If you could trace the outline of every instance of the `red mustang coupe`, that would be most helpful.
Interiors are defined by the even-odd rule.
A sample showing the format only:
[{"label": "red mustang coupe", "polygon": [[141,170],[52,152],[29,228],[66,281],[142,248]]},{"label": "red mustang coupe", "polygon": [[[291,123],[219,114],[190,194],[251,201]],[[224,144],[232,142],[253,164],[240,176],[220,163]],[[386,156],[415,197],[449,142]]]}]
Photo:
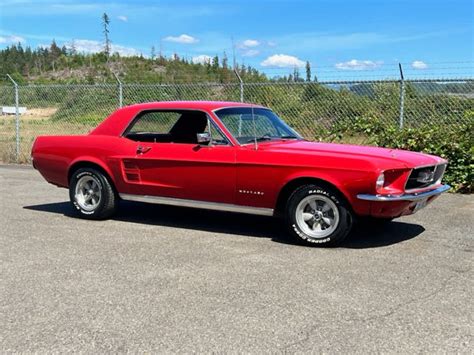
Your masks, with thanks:
[{"label": "red mustang coupe", "polygon": [[82,218],[103,219],[114,215],[120,199],[127,200],[284,217],[290,235],[303,242],[315,245],[334,245],[341,242],[349,233],[354,217],[374,217],[386,220],[413,213],[424,207],[450,187],[441,183],[447,162],[436,156],[406,151],[372,147],[312,142],[305,140],[268,108],[235,102],[153,102],[124,107],[113,113],[88,135],[78,136],[43,136],[36,139],[32,149],[33,165],[49,183],[69,189],[70,200]]}]

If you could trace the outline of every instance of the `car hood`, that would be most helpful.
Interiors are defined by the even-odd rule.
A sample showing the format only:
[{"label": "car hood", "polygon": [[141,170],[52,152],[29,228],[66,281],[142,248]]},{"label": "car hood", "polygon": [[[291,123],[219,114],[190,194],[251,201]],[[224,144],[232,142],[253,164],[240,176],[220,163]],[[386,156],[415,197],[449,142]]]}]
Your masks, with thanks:
[{"label": "car hood", "polygon": [[285,141],[277,142],[273,141],[259,146],[262,149],[283,152],[290,154],[326,155],[332,155],[340,157],[350,157],[367,160],[372,162],[379,161],[384,161],[384,163],[397,162],[407,168],[412,168],[420,166],[434,165],[446,162],[445,160],[439,157],[427,154],[403,150],[368,146],[364,146],[343,144],[301,141]]}]

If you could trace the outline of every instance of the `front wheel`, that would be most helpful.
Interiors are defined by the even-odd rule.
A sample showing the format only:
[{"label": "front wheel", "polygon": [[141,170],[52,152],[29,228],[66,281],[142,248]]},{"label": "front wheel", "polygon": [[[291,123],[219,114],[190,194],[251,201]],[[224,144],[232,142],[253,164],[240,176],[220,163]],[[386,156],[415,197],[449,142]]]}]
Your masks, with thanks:
[{"label": "front wheel", "polygon": [[72,204],[78,212],[80,217],[88,219],[105,219],[113,215],[116,211],[118,203],[118,198],[112,186],[107,177],[99,170],[92,168],[80,168],[73,173],[70,180],[69,189],[70,200]]},{"label": "front wheel", "polygon": [[352,226],[352,215],[344,200],[340,196],[340,194],[332,189],[311,184],[303,186],[293,192],[288,201],[286,208],[286,223],[291,235],[298,241],[308,245],[327,246],[333,246],[343,241],[350,231]]}]

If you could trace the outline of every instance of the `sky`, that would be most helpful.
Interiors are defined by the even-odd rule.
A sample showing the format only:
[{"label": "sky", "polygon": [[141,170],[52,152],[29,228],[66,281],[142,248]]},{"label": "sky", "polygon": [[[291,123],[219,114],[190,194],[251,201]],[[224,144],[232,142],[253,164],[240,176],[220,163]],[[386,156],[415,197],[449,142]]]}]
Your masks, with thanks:
[{"label": "sky", "polygon": [[441,76],[446,77],[474,76],[474,1],[470,0],[369,0],[348,1],[336,0],[291,1],[275,0],[241,0],[227,1],[207,0],[151,1],[99,0],[95,1],[45,0],[0,0],[0,48],[19,42],[32,47],[50,44],[53,37],[58,44],[70,45],[73,41],[77,50],[88,52],[101,51],[103,44],[101,16],[105,11],[110,17],[110,35],[114,50],[124,55],[142,54],[150,57],[152,45],[168,57],[175,53],[196,62],[202,62],[217,54],[220,58],[225,51],[231,64],[234,57],[239,64],[250,65],[272,76],[288,74],[297,66],[304,77],[304,65],[308,60],[319,79],[337,79],[365,77],[384,78],[398,75],[398,63],[401,63],[406,76],[417,77]]}]

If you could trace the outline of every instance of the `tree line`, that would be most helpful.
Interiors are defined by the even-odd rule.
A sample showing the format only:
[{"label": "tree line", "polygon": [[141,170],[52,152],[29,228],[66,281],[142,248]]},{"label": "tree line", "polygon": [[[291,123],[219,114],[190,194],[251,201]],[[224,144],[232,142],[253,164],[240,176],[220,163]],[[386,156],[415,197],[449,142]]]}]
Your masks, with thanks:
[{"label": "tree line", "polygon": [[[124,82],[153,83],[219,82],[224,83],[237,81],[233,71],[236,70],[244,81],[251,82],[270,81],[266,75],[249,65],[229,64],[227,55],[224,51],[221,56],[216,55],[208,60],[196,64],[192,59],[182,57],[176,53],[168,57],[161,54],[161,50],[158,56],[153,45],[149,55],[122,56],[113,50],[110,31],[110,19],[106,12],[101,18],[102,24],[103,44],[102,51],[95,53],[89,53],[79,52],[76,48],[74,40],[67,45],[58,46],[54,38],[49,46],[25,47],[20,43],[12,45],[0,50],[0,63],[1,73],[0,82],[6,80],[6,74],[10,74],[19,83],[33,82],[38,83],[63,82],[70,83],[91,83],[110,82],[114,80],[113,73],[118,74]],[[305,70],[306,79],[302,78],[297,67],[289,75],[270,80],[284,81],[311,81],[311,68],[310,63],[306,62]]]}]

